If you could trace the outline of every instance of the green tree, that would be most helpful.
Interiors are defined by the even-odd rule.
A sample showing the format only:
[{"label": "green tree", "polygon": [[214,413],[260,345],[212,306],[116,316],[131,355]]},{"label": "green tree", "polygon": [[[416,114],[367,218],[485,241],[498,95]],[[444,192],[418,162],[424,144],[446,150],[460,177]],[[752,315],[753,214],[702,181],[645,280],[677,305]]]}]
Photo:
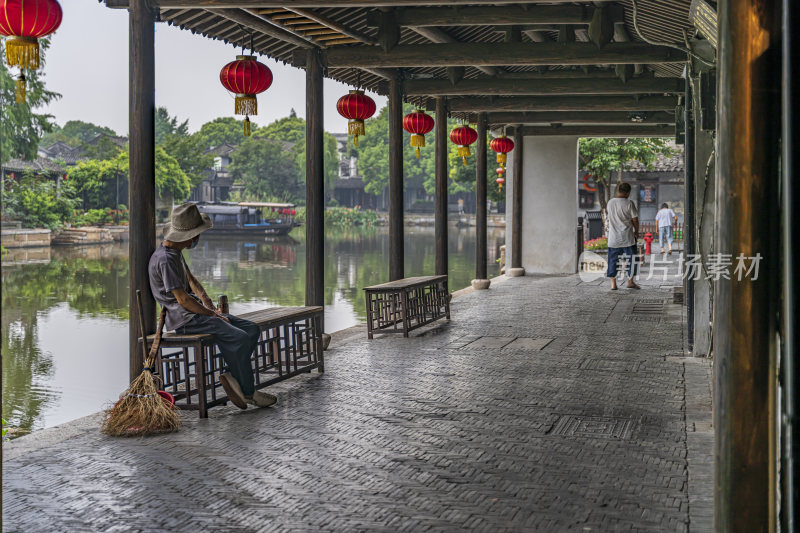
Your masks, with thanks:
[{"label": "green tree", "polygon": [[[246,138],[243,133],[243,121],[232,117],[220,117],[202,125],[199,131],[194,134],[199,140],[200,145],[205,149],[211,148],[226,143],[236,146],[240,145]],[[251,127],[254,132],[257,128],[254,122]]]},{"label": "green tree", "polygon": [[[297,117],[296,112],[292,109],[289,116],[279,119],[260,129],[254,134],[258,137],[264,137],[277,141],[294,143],[290,150],[294,158],[303,182],[305,181],[306,155],[306,147],[305,143],[306,133],[306,123],[304,119]],[[332,197],[334,184],[338,176],[338,168],[339,158],[336,138],[328,132],[323,132],[325,185],[327,193]]]},{"label": "green tree", "polygon": [[204,179],[208,170],[213,164],[213,157],[205,153],[206,147],[201,137],[197,135],[189,135],[188,130],[188,120],[179,123],[177,117],[170,117],[166,108],[161,107],[156,110],[155,127],[155,137],[156,145],[162,147],[166,153],[177,161],[181,169],[188,177],[193,187]]},{"label": "green tree", "polygon": [[[80,162],[69,170],[68,180],[74,187],[82,201],[83,209],[117,208],[117,190],[120,204],[128,205],[128,152],[122,152],[116,158],[108,160],[89,160]],[[191,182],[178,163],[176,159],[172,157],[161,147],[155,147],[155,176],[156,194],[161,198],[170,198],[179,203],[187,198],[191,190]]]},{"label": "green tree", "polygon": [[94,138],[97,134],[104,134],[110,136],[114,136],[117,134],[110,128],[79,120],[70,120],[65,123],[63,127],[55,126],[51,132],[43,136],[40,143],[47,146],[57,142],[63,142],[73,147],[77,147],[85,144]]},{"label": "green tree", "polygon": [[617,171],[618,181],[620,181],[622,171],[629,169],[638,162],[650,169],[659,155],[671,156],[675,151],[668,144],[669,139],[665,138],[580,138],[579,143],[579,154],[581,169],[588,171],[594,176],[598,187],[598,194],[604,219],[607,205],[610,198],[610,180],[613,173]]},{"label": "green tree", "polygon": [[[41,74],[43,70],[26,72],[27,86],[27,98],[25,104],[15,104],[16,80],[3,61],[0,64],[0,164],[14,157],[30,160],[35,158],[42,135],[52,130],[54,126],[53,116],[49,114],[35,113],[35,109],[40,108],[61,97],[58,93],[46,89]],[[49,47],[49,39],[40,39],[40,60],[43,65],[45,53]],[[5,57],[4,42],[0,39],[0,58]]]},{"label": "green tree", "polygon": [[3,193],[3,207],[2,212],[4,217],[22,221],[24,227],[56,229],[71,219],[76,203],[73,187],[67,182],[60,184],[50,178],[37,176],[27,173],[19,181],[11,180],[6,180]]},{"label": "green tree", "polygon": [[301,178],[297,164],[293,154],[285,149],[282,143],[269,139],[252,137],[244,141],[232,155],[232,163],[228,168],[235,180],[241,181],[244,187],[242,194],[243,199],[265,201],[272,198],[279,198],[284,201],[295,200],[301,193]]}]

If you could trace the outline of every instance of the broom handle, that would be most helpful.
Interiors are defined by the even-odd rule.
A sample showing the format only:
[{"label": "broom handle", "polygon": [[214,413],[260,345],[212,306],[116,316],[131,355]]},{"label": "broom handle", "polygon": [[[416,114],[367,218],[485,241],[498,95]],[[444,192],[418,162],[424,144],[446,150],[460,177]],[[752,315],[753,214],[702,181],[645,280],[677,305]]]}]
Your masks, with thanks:
[{"label": "broom handle", "polygon": [[136,290],[137,308],[138,312],[139,324],[140,336],[142,340],[142,348],[143,364],[146,364],[148,356],[146,348],[146,338],[144,328],[144,318],[142,302],[141,290]]}]

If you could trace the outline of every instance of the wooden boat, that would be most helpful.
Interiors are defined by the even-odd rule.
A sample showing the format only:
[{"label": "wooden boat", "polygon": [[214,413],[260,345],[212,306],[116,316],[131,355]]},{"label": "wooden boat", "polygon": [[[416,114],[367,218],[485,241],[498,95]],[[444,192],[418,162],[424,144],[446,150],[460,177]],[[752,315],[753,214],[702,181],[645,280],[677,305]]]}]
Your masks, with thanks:
[{"label": "wooden boat", "polygon": [[196,203],[199,211],[208,215],[213,223],[213,228],[207,231],[208,235],[240,235],[253,236],[257,235],[274,236],[281,236],[288,235],[293,228],[300,225],[294,219],[296,212],[296,205],[288,203],[256,202],[216,202],[214,203]]}]

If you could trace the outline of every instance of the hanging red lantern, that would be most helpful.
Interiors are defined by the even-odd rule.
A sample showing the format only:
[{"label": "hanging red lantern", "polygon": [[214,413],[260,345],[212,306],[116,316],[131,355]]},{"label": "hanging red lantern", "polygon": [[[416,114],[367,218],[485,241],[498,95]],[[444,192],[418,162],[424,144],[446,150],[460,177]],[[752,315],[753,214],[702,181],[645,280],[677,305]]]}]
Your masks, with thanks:
[{"label": "hanging red lantern", "polygon": [[502,191],[503,184],[505,183],[505,179],[502,175],[501,169],[497,169],[499,175],[495,182],[499,185],[499,190]]},{"label": "hanging red lantern", "polygon": [[410,146],[416,147],[416,157],[421,158],[420,147],[425,147],[425,139],[424,135],[428,133],[433,129],[435,124],[434,119],[421,110],[415,110],[403,118],[403,126],[404,130],[411,134]]},{"label": "hanging red lantern", "polygon": [[466,157],[471,156],[469,145],[475,142],[478,136],[476,131],[472,128],[464,124],[453,129],[450,133],[450,140],[458,146],[458,156],[462,158],[463,164],[467,165]]},{"label": "hanging red lantern", "polygon": [[359,135],[363,136],[365,132],[364,120],[373,116],[376,111],[376,105],[374,101],[361,90],[351,90],[348,94],[341,97],[337,103],[337,110],[341,116],[348,119],[348,134],[353,135],[353,144],[358,147],[358,139]]},{"label": "hanging red lantern", "polygon": [[251,133],[249,115],[257,115],[257,100],[256,95],[267,90],[272,85],[273,77],[270,69],[265,65],[257,61],[255,56],[239,55],[235,60],[225,65],[220,72],[220,81],[227,90],[235,94],[235,114],[246,116],[244,123],[244,135],[248,137]]},{"label": "hanging red lantern", "polygon": [[8,38],[5,43],[6,49],[6,61],[9,67],[19,66],[21,72],[16,81],[16,103],[26,103],[26,91],[24,70],[37,70],[40,65],[40,50],[38,40],[54,32],[61,23],[63,14],[59,3],[55,0],[0,0],[0,34]]},{"label": "hanging red lantern", "polygon": [[507,155],[506,154],[514,149],[514,145],[513,141],[504,135],[494,138],[490,143],[490,148],[497,153],[496,161],[504,170],[507,159]]}]

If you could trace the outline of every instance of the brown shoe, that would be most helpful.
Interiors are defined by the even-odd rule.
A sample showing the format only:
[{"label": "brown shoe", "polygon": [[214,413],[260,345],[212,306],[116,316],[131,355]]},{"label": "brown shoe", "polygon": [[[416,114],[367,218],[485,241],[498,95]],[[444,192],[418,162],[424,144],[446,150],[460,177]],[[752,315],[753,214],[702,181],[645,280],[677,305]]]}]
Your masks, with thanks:
[{"label": "brown shoe", "polygon": [[220,382],[228,398],[233,404],[241,409],[247,409],[247,404],[245,398],[237,381],[230,373],[225,373],[220,376]]},{"label": "brown shoe", "polygon": [[244,397],[247,403],[254,406],[259,407],[267,407],[272,405],[277,402],[277,397],[273,395],[266,393],[262,391],[255,391],[253,395]]}]

